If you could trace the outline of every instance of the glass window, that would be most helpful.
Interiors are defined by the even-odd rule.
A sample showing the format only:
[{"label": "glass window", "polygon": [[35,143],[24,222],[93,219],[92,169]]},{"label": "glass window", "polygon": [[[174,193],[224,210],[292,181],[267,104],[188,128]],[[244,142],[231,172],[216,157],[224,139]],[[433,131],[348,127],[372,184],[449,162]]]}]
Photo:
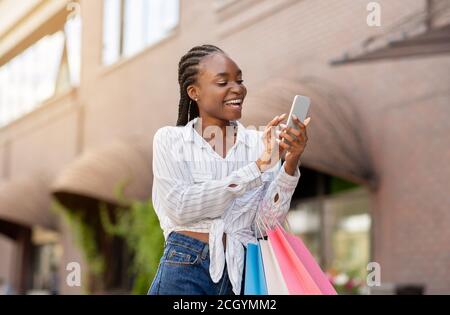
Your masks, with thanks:
[{"label": "glass window", "polygon": [[349,293],[358,293],[360,287],[364,286],[367,273],[366,267],[370,260],[371,232],[371,217],[368,210],[369,206],[367,192],[361,189],[357,189],[352,191],[341,193],[330,198],[325,201],[324,209],[324,213],[327,218],[327,224],[330,228],[329,239],[331,254],[329,258],[329,265],[330,269],[335,275],[339,286],[342,292]]},{"label": "glass window", "polygon": [[138,52],[143,49],[146,43],[145,34],[146,29],[145,25],[148,19],[145,17],[148,5],[149,7],[149,2],[146,0],[134,0],[132,1],[125,1],[124,16],[124,34],[123,38],[124,44],[123,52],[124,56],[130,56]]},{"label": "glass window", "polygon": [[[351,294],[364,293],[367,272],[366,268],[371,258],[371,216],[369,210],[369,193],[365,188],[335,177],[326,176],[323,180],[318,180],[310,173],[308,187],[315,187],[315,193],[304,198],[293,199],[288,216],[289,224],[293,233],[301,238],[320,264],[324,271],[328,273],[338,293]],[[302,174],[309,175],[305,169]]]},{"label": "glass window", "polygon": [[289,225],[293,233],[300,237],[319,263],[321,259],[320,250],[320,203],[316,200],[309,200],[311,201],[306,201],[299,204],[288,213],[288,219]]},{"label": "glass window", "polygon": [[31,271],[32,275],[29,291],[28,289],[27,294],[59,294],[59,276],[58,271],[62,255],[62,246],[60,242],[60,233],[36,227],[32,231]]},{"label": "glass window", "polygon": [[0,79],[1,83],[0,88],[0,122],[2,126],[35,108],[38,104],[51,97],[55,91],[55,83],[61,61],[64,44],[64,36],[62,32],[59,32],[45,37],[19,55],[14,58],[0,68]]},{"label": "glass window", "polygon": [[113,63],[118,60],[121,53],[120,49],[121,25],[121,8],[122,0],[104,0],[103,17],[103,64],[109,64]]},{"label": "glass window", "polygon": [[31,111],[46,100],[66,89],[57,89],[59,76],[63,75],[69,78],[64,86],[68,87],[78,85],[80,80],[81,46],[81,20],[78,15],[61,26],[61,31],[45,36],[5,64],[0,67],[0,127]]},{"label": "glass window", "polygon": [[134,55],[146,47],[159,41],[169,34],[172,29],[179,23],[179,0],[104,0],[103,43],[103,63],[107,65],[116,62],[121,56],[128,57]]},{"label": "glass window", "polygon": [[69,69],[70,81],[72,86],[78,86],[80,82],[81,56],[81,18],[79,15],[74,18],[66,22],[65,27],[66,44],[67,54],[67,58]]}]

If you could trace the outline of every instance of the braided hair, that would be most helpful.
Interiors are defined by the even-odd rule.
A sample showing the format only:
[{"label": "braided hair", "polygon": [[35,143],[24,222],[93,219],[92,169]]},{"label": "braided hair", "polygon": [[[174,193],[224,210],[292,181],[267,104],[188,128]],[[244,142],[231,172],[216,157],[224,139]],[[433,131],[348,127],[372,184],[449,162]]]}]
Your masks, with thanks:
[{"label": "braided hair", "polygon": [[197,102],[191,99],[190,98],[187,92],[187,87],[195,83],[196,82],[199,69],[198,65],[203,58],[214,53],[224,53],[221,49],[213,45],[202,45],[200,46],[196,46],[192,48],[180,59],[178,69],[178,79],[180,87],[180,92],[179,111],[178,115],[177,126],[184,126],[191,120],[199,116],[199,111]]}]

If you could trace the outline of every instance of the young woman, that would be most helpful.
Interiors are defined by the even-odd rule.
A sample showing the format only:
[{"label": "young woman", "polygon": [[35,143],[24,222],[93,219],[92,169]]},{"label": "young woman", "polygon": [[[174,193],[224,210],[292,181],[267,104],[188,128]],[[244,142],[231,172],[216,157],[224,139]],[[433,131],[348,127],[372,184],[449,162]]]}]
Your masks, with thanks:
[{"label": "young woman", "polygon": [[[298,164],[307,142],[306,126],[310,118],[303,123],[296,118],[295,122],[300,128],[300,132],[280,123],[286,118],[286,114],[274,117],[265,127],[264,131],[247,129],[239,121],[244,100],[247,92],[242,79],[242,72],[233,60],[218,47],[211,45],[203,45],[192,48],[180,59],[178,77],[180,88],[179,116],[176,127],[167,126],[159,129],[154,136],[153,149],[153,179],[152,199],[166,240],[164,252],[148,294],[201,295],[241,294],[243,289],[245,250],[248,243],[257,241],[257,237],[261,237],[255,228],[255,217],[283,222],[287,214],[292,196],[300,176]],[[284,153],[284,164],[279,158]],[[276,132],[279,124],[282,130]],[[280,141],[286,139],[289,144]]]}]

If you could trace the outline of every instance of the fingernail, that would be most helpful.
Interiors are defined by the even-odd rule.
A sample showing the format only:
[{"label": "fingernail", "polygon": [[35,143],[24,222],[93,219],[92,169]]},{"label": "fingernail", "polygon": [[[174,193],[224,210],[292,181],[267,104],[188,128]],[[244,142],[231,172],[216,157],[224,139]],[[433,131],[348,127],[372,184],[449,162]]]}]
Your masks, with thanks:
[{"label": "fingernail", "polygon": [[308,125],[311,119],[311,117],[309,117],[305,119],[304,124],[304,125]]},{"label": "fingernail", "polygon": [[288,126],[284,124],[280,124],[280,127],[285,128]]},{"label": "fingernail", "polygon": [[293,118],[297,120],[298,118],[295,114],[291,115],[293,116]]}]

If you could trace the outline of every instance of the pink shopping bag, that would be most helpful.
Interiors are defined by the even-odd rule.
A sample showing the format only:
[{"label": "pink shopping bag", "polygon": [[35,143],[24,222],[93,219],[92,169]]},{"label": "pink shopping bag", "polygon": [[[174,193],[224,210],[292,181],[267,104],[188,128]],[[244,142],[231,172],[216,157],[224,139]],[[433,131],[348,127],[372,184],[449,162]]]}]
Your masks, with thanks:
[{"label": "pink shopping bag", "polygon": [[312,255],[303,242],[300,238],[294,235],[287,233],[285,230],[280,228],[280,229],[298,257],[303,264],[310,275],[319,288],[322,294],[329,295],[336,295],[337,293],[325,274],[320,267]]},{"label": "pink shopping bag", "polygon": [[274,251],[275,256],[278,262],[290,294],[296,295],[311,294],[323,294],[299,258],[286,237],[283,229],[279,225],[273,229],[267,230],[268,239]]}]

